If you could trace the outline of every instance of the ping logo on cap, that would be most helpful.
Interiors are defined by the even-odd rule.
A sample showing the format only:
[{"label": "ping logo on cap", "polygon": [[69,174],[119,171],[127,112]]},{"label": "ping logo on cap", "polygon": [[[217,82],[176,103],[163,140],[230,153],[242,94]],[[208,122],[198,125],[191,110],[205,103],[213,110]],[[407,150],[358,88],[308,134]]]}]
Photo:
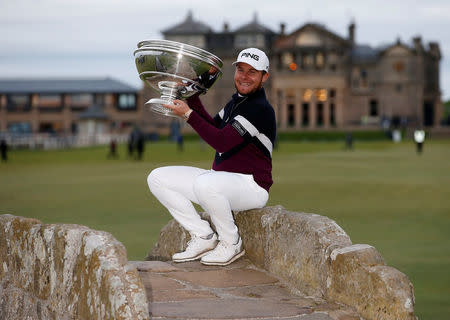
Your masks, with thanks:
[{"label": "ping logo on cap", "polygon": [[249,57],[257,61],[259,61],[259,57],[258,55],[247,52],[243,52],[241,55],[241,57]]}]

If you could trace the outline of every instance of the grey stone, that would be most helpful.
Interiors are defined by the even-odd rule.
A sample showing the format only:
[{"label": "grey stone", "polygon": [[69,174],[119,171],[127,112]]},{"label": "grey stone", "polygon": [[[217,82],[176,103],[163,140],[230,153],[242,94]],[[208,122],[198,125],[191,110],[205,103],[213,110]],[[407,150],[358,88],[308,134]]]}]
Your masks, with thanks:
[{"label": "grey stone", "polygon": [[[245,257],[258,267],[263,268],[280,280],[293,292],[346,304],[354,308],[366,319],[414,319],[414,296],[412,284],[404,274],[393,268],[385,266],[383,258],[375,248],[367,245],[352,245],[351,240],[342,228],[329,218],[315,214],[290,212],[279,206],[237,212],[234,215],[246,252]],[[173,220],[161,231],[160,239],[148,256],[150,258],[163,258],[169,261],[172,254],[184,249],[190,236]],[[337,319],[354,319],[356,315],[339,312],[319,316]],[[202,218],[210,221],[209,217],[203,212]]]},{"label": "grey stone", "polygon": [[287,303],[274,302],[269,300],[241,299],[232,299],[203,299],[180,301],[175,303],[169,302],[153,303],[151,311],[152,315],[157,318],[160,317],[164,319],[233,319],[256,319],[260,318],[265,319],[281,319],[284,317],[291,317],[299,315],[303,315],[311,313],[310,307],[301,307]]},{"label": "grey stone", "polygon": [[179,271],[180,269],[175,267],[172,265],[168,263],[161,261],[129,261],[130,265],[134,266],[140,272],[144,271],[151,272],[164,272]]},{"label": "grey stone", "polygon": [[373,246],[359,244],[343,248],[337,249],[331,253],[331,266],[327,286],[327,294],[330,299],[353,306],[362,316],[371,319],[384,319],[388,320],[407,319],[414,320],[414,296],[413,287],[407,276],[394,268],[386,266],[383,259],[377,250]]},{"label": "grey stone", "polygon": [[125,247],[107,232],[95,231],[83,226],[58,224],[46,225],[37,220],[3,214],[0,218],[0,282],[1,288],[0,295],[2,319],[123,319],[149,319],[145,289],[135,268],[128,264]]},{"label": "grey stone", "polygon": [[153,248],[149,253],[146,258],[146,260],[155,260],[166,261],[171,260],[171,258],[174,253],[183,251],[185,249],[187,241],[190,239],[189,233],[182,228],[176,221],[172,219],[168,224],[161,229],[159,237],[157,242]]}]

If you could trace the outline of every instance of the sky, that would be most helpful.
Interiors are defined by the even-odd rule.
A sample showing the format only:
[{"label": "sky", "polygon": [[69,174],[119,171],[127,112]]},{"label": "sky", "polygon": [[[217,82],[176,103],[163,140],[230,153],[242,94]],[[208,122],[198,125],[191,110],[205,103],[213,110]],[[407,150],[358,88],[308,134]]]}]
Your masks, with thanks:
[{"label": "sky", "polygon": [[0,0],[0,78],[75,77],[111,77],[138,88],[142,86],[135,67],[133,53],[139,40],[162,39],[161,31],[182,22],[191,9],[194,19],[209,25],[214,31],[221,31],[225,22],[234,30],[252,21],[256,12],[259,23],[279,33],[281,23],[285,23],[287,34],[310,22],[319,23],[342,37],[347,37],[348,24],[353,20],[356,25],[356,40],[358,44],[367,44],[375,47],[394,42],[399,38],[406,43],[411,43],[414,36],[421,36],[425,47],[430,42],[438,42],[441,50],[441,88],[443,100],[450,100],[450,1],[446,0],[399,0],[395,1],[377,0],[306,1],[300,0],[263,0],[255,1],[229,0],[225,1],[183,0],[156,1],[152,0]]}]

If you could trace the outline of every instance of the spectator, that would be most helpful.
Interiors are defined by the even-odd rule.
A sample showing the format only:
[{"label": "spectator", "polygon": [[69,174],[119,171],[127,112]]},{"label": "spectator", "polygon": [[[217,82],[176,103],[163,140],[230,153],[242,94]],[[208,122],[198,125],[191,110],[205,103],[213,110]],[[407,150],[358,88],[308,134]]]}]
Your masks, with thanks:
[{"label": "spectator", "polygon": [[421,129],[419,129],[414,131],[414,140],[416,144],[416,149],[418,154],[421,154],[423,149],[423,144],[425,137],[425,131]]},{"label": "spectator", "polygon": [[8,159],[7,158],[8,147],[7,143],[5,139],[2,139],[0,143],[0,147],[2,162],[7,162]]},{"label": "spectator", "polygon": [[109,158],[117,158],[117,144],[115,139],[111,139],[110,144],[109,152],[108,157]]}]

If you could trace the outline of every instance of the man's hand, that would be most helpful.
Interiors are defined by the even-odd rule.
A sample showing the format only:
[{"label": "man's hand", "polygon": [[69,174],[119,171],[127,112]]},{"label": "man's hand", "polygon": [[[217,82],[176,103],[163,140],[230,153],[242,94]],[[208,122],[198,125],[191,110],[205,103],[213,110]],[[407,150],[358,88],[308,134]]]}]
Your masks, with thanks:
[{"label": "man's hand", "polygon": [[173,100],[172,104],[171,105],[165,104],[162,106],[169,109],[176,115],[183,118],[187,111],[191,110],[189,107],[184,101],[180,100]]}]

